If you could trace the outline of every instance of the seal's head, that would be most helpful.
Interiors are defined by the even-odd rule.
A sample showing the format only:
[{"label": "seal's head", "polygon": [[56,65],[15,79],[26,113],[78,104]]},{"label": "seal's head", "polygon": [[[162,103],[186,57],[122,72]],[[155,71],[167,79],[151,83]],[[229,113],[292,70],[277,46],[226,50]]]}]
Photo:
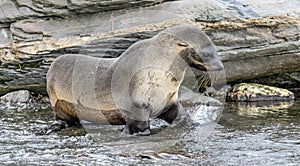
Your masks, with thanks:
[{"label": "seal's head", "polygon": [[194,73],[194,75],[198,81],[198,85],[197,89],[200,91],[204,90],[208,86],[212,86],[220,75],[224,70],[223,65],[217,53],[216,47],[205,33],[198,28],[190,25],[179,25],[181,26],[176,26],[166,29],[159,33],[171,36],[177,39],[176,42],[179,57],[190,67]]},{"label": "seal's head", "polygon": [[217,51],[215,46],[206,34],[199,29],[193,26],[189,25],[180,25],[182,26],[177,26],[169,28],[161,32],[161,33],[165,33],[173,36],[179,39],[180,42],[177,43],[179,48],[180,47],[181,47],[179,55],[181,56],[189,66],[202,71],[217,71],[224,70],[224,67],[217,54]]}]

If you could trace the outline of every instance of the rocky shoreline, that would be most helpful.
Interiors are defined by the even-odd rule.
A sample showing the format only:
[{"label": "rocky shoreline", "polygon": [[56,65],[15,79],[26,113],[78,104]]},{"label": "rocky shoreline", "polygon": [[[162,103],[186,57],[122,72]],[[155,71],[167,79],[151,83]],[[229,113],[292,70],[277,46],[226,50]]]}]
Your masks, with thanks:
[{"label": "rocky shoreline", "polygon": [[[197,1],[191,5],[183,1],[165,1],[161,0],[145,1],[102,1],[96,2],[88,1],[84,3],[77,1],[64,2],[56,1],[35,1],[31,3],[8,1],[0,2],[1,12],[6,14],[0,17],[1,40],[0,45],[0,96],[15,90],[28,90],[37,94],[46,95],[45,86],[45,76],[51,62],[57,57],[65,53],[83,54],[98,57],[117,57],[133,43],[139,40],[148,38],[154,35],[159,31],[170,26],[186,23],[192,24],[204,30],[216,45],[225,67],[227,83],[232,85],[243,82],[253,82],[298,90],[300,86],[300,61],[299,6],[297,0],[290,0],[282,2],[262,2],[256,1],[252,3],[245,2],[241,0],[230,2],[219,0],[209,1],[205,0]],[[130,25],[131,28],[122,27],[122,25]],[[142,20],[132,20],[133,16]],[[155,17],[154,12],[160,13]]]}]

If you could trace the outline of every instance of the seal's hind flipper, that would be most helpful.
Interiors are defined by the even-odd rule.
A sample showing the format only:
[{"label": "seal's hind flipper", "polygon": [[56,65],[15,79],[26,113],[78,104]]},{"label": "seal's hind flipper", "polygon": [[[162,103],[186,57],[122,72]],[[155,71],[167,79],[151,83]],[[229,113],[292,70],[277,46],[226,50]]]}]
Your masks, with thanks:
[{"label": "seal's hind flipper", "polygon": [[50,126],[48,126],[45,128],[37,132],[36,135],[48,135],[53,132],[59,131],[67,127],[67,123],[65,121],[59,120],[54,121]]},{"label": "seal's hind flipper", "polygon": [[57,101],[54,108],[53,106],[53,110],[55,115],[56,120],[50,125],[40,131],[37,132],[36,135],[47,135],[53,132],[56,132],[61,130],[67,127],[81,127],[80,121],[75,111],[74,104],[67,102],[63,100],[57,100]]},{"label": "seal's hind flipper", "polygon": [[56,119],[63,120],[70,126],[76,126],[80,124],[80,121],[75,110],[75,104],[67,102],[63,100],[58,100],[56,103],[54,108],[53,109],[55,116]]}]

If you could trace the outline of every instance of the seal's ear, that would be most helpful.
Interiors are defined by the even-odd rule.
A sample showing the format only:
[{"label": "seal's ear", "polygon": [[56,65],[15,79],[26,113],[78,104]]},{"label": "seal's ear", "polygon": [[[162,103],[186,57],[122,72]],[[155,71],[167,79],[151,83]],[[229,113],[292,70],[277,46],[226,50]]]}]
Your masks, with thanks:
[{"label": "seal's ear", "polygon": [[177,46],[183,47],[187,47],[190,45],[182,39],[175,35],[169,33],[161,32],[161,34],[160,32],[158,36],[157,34],[157,38],[163,42],[165,43],[172,44],[174,45],[172,46],[176,46],[174,44],[178,45]]},{"label": "seal's ear", "polygon": [[187,47],[188,47],[188,44],[185,42],[180,42],[179,41],[178,46]]}]

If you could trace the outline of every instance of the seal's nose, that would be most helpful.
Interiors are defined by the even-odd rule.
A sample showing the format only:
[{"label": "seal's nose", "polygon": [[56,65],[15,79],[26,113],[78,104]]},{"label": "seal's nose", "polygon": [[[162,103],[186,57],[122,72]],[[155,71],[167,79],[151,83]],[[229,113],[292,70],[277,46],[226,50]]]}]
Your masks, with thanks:
[{"label": "seal's nose", "polygon": [[218,62],[216,62],[214,66],[215,66],[215,70],[214,68],[215,71],[220,71],[224,70],[224,67],[222,62],[220,61]]},{"label": "seal's nose", "polygon": [[220,71],[224,70],[224,67],[222,62],[219,57],[217,53],[215,53],[214,57],[210,63],[210,70],[216,71]]}]

